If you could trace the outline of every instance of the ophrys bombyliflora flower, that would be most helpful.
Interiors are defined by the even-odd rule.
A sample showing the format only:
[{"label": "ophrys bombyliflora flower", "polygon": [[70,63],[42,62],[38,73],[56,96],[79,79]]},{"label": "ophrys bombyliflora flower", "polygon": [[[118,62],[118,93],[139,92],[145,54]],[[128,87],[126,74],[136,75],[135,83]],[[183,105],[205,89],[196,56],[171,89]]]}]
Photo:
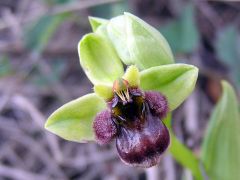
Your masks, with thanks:
[{"label": "ophrys bombyliflora flower", "polygon": [[[129,13],[107,20],[96,18],[89,18],[94,32],[86,35],[81,39],[78,48],[80,63],[89,79],[94,84],[94,93],[89,94],[72,101],[62,106],[51,115],[45,125],[46,129],[54,133],[67,140],[78,142],[83,142],[96,141],[101,144],[106,144],[115,138],[117,150],[121,159],[128,164],[141,167],[149,167],[158,163],[162,154],[168,147],[170,140],[168,130],[164,124],[164,116],[176,108],[187,98],[194,88],[199,70],[195,66],[184,64],[175,64],[171,50],[167,42],[161,34],[151,26],[137,17]],[[127,67],[125,74],[123,62]]]}]

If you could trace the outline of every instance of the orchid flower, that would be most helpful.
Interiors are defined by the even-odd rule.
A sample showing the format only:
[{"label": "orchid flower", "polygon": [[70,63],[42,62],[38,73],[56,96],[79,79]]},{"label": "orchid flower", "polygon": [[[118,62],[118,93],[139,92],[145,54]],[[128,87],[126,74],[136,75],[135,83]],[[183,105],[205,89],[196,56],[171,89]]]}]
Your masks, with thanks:
[{"label": "orchid flower", "polygon": [[67,140],[78,142],[87,142],[94,141],[100,144],[106,144],[115,140],[118,153],[121,160],[128,165],[147,168],[155,165],[159,162],[162,155],[167,149],[171,141],[168,128],[166,127],[164,118],[172,111],[178,107],[191,93],[194,89],[198,74],[198,70],[195,66],[184,64],[175,64],[171,50],[166,40],[157,30],[139,18],[129,13],[123,13],[125,14],[108,20],[94,17],[89,17],[93,32],[86,35],[79,41],[78,50],[80,59],[80,63],[88,78],[93,84],[94,92],[86,95],[70,102],[57,109],[48,119],[45,125],[45,128],[55,134]]}]

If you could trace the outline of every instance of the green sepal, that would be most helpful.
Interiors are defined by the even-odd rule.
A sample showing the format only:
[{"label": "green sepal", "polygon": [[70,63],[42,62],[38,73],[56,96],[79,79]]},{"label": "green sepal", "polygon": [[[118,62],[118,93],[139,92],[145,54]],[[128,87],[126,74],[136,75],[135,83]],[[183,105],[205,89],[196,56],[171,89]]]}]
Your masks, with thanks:
[{"label": "green sepal", "polygon": [[107,30],[109,38],[114,46],[118,54],[121,59],[126,65],[130,65],[134,64],[134,60],[130,57],[130,53],[129,53],[127,40],[126,25],[126,19],[124,15],[120,15],[122,16],[113,17],[115,18],[110,19],[109,23],[107,26]]},{"label": "green sepal", "polygon": [[94,33],[95,32],[97,32],[95,31],[99,28],[98,27],[109,22],[109,20],[101,18],[95,17],[93,17],[89,16],[88,18],[92,29]]},{"label": "green sepal", "polygon": [[165,95],[168,101],[169,105],[169,107],[171,111],[175,109],[190,95],[193,90],[195,86],[198,75],[198,68],[194,66],[185,64],[173,64],[169,65],[164,65],[150,68],[146,70],[140,72],[140,87],[144,90],[153,90],[158,91]]},{"label": "green sepal", "polygon": [[135,64],[140,70],[144,69],[165,64],[170,64],[174,62],[174,59],[170,48],[167,42],[160,32],[139,18],[129,13],[124,13],[124,15],[111,19],[109,23],[107,28],[109,37],[119,55],[122,60],[126,65],[130,65]]},{"label": "green sepal", "polygon": [[104,24],[98,27],[96,31],[94,32],[99,35],[106,40],[107,40],[109,45],[113,46],[109,38],[107,30],[107,25],[109,23]]},{"label": "green sepal", "polygon": [[112,46],[109,44],[108,40],[103,37],[100,35],[93,33],[91,33],[84,36],[79,43],[78,50],[80,59],[80,63],[89,79],[93,84],[112,84],[114,80],[122,76],[124,72],[122,63]]},{"label": "green sepal", "polygon": [[52,113],[45,124],[45,128],[49,131],[65,139],[70,141],[81,142],[94,141],[94,136],[92,126],[93,121],[97,113],[101,111],[106,108],[106,105],[102,98],[98,97],[96,94],[89,94],[84,96],[70,102],[64,105]]}]

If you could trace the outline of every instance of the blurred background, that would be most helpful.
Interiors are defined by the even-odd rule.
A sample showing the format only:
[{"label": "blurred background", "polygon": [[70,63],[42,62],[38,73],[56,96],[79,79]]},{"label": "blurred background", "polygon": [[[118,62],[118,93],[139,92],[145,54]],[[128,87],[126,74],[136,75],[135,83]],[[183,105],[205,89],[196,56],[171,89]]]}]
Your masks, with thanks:
[{"label": "blurred background", "polygon": [[146,170],[128,167],[119,160],[114,143],[106,146],[100,146],[94,143],[86,144],[80,144],[63,140],[47,131],[43,127],[48,116],[56,109],[65,103],[73,99],[92,91],[92,86],[81,69],[77,52],[77,45],[82,36],[91,31],[87,16],[94,16],[109,18],[121,14],[126,10],[140,17],[159,30],[167,38],[174,53],[177,62],[183,62],[196,65],[200,70],[196,89],[183,105],[176,110],[173,115],[173,128],[178,138],[198,155],[200,154],[200,147],[208,122],[209,116],[221,93],[220,81],[227,78],[239,93],[240,83],[240,44],[239,39],[240,17],[240,3],[236,2],[195,0],[191,1],[177,0],[65,0],[0,0],[0,179],[13,180],[17,179],[26,180],[49,180],[53,179],[60,180],[94,179],[99,180],[124,179],[159,179],[170,180],[193,179],[191,173],[181,167],[167,152],[160,163],[155,169]]}]

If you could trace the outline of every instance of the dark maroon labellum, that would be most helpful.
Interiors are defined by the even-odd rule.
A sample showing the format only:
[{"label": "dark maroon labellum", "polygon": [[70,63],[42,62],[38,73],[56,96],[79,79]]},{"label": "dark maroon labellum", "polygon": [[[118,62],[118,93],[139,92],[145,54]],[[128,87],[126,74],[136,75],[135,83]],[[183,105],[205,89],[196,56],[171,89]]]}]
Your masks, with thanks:
[{"label": "dark maroon labellum", "polygon": [[128,88],[128,98],[121,98],[116,94],[109,104],[109,108],[112,112],[105,111],[96,116],[94,127],[96,138],[99,143],[104,144],[116,137],[116,146],[121,160],[127,164],[134,166],[147,168],[156,165],[160,160],[161,155],[167,148],[170,141],[169,131],[161,120],[166,114],[168,108],[166,98],[159,93],[151,91],[144,94],[140,89]]}]

